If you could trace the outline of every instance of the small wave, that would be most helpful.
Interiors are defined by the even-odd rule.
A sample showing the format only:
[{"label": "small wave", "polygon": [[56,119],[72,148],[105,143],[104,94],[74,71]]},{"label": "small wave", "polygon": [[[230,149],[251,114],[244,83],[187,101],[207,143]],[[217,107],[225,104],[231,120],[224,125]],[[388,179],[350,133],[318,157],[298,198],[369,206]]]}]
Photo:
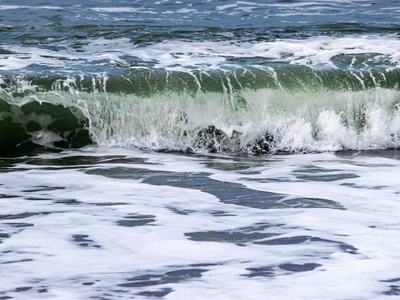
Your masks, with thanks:
[{"label": "small wave", "polygon": [[[319,88],[305,89],[275,87],[245,88],[243,81],[238,81],[235,87],[229,78],[216,77],[207,85],[191,85],[184,81],[190,77],[180,77],[181,85],[171,79],[159,82],[161,77],[156,77],[147,90],[135,90],[134,83],[122,77],[110,79],[106,76],[86,78],[80,81],[76,78],[52,79],[44,78],[28,81],[23,78],[8,78],[3,80],[1,114],[3,148],[8,149],[28,143],[48,147],[79,147],[92,143],[104,146],[133,147],[169,151],[249,153],[304,152],[396,148],[400,146],[400,92],[397,87],[383,88],[378,86],[356,90]],[[133,86],[130,94],[127,82]],[[215,78],[221,78],[218,83]]]}]

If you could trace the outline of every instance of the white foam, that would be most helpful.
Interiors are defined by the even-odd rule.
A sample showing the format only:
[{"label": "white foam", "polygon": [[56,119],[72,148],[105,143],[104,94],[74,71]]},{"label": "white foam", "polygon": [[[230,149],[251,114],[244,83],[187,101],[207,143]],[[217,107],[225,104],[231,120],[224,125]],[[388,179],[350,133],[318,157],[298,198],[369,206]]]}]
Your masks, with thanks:
[{"label": "white foam", "polygon": [[[116,116],[107,115],[112,111],[102,111],[94,108],[90,102],[89,112],[92,122],[92,135],[100,145],[132,145],[149,148],[185,149],[194,145],[199,129],[212,126],[222,130],[231,138],[233,131],[240,133],[241,146],[246,147],[247,143],[255,140],[267,132],[274,137],[273,149],[291,151],[334,151],[344,149],[369,149],[399,147],[400,138],[400,114],[398,110],[392,111],[388,110],[397,92],[388,90],[377,90],[381,103],[375,102],[374,92],[349,93],[345,92],[323,93],[311,98],[305,94],[296,94],[292,99],[288,95],[265,90],[260,90],[253,94],[249,93],[244,96],[247,101],[248,109],[234,112],[222,100],[218,94],[211,94],[198,95],[206,98],[206,105],[198,106],[193,100],[177,95],[169,95],[168,100],[163,97],[158,97],[143,101],[115,98],[120,103],[126,103],[125,114]],[[365,124],[360,124],[357,114],[365,114]],[[109,124],[101,120],[113,120]],[[107,135],[106,132],[114,132],[114,135]],[[358,111],[359,107],[364,105],[363,110]],[[183,110],[186,118],[181,118]],[[229,148],[234,146],[224,145]]]},{"label": "white foam", "polygon": [[[63,153],[43,154],[38,164],[18,163],[15,172],[3,172],[0,194],[17,196],[13,198],[1,198],[0,207],[3,215],[48,212],[19,219],[2,218],[0,225],[3,233],[11,234],[0,245],[3,280],[0,290],[6,295],[21,298],[48,297],[54,299],[90,297],[111,296],[117,298],[132,296],[141,299],[136,293],[167,288],[173,289],[166,299],[203,299],[207,297],[222,299],[348,299],[350,295],[366,299],[385,299],[384,293],[393,283],[383,281],[398,278],[399,247],[396,241],[400,238],[397,212],[400,208],[398,203],[399,179],[394,170],[400,167],[399,161],[381,157],[348,156],[341,158],[330,153],[271,157],[245,158],[179,156],[118,149],[88,147],[79,151],[68,151]],[[117,167],[134,175],[138,169],[205,174],[221,184],[228,182],[242,184],[254,190],[282,193],[294,198],[328,199],[337,202],[346,209],[261,209],[222,203],[216,197],[198,190],[168,186],[149,185],[129,176],[120,179],[85,173],[85,169],[111,170]],[[241,244],[217,241],[191,241],[184,233],[235,230],[248,226],[255,228],[261,225],[279,225],[258,231],[278,233],[280,237],[311,236],[335,242],[308,242],[298,244],[258,245],[248,241]],[[183,269],[206,269],[202,276],[156,285],[151,284],[128,288],[117,285],[132,282],[134,277],[152,274],[149,280],[158,280],[156,275]],[[41,167],[40,163],[75,157],[98,157],[103,163],[63,167],[58,164]],[[154,215],[154,222],[143,226],[131,227],[118,226],[117,222],[133,214]],[[330,181],[298,180],[301,173],[321,176],[353,173],[360,177]],[[300,264],[317,263],[321,266],[307,272],[292,272],[281,269],[279,265],[288,263]],[[250,268],[272,267],[272,275],[249,277]],[[112,162],[118,156],[135,159],[145,159],[151,164]],[[87,235],[88,246],[79,246],[79,242],[74,242],[74,235]],[[18,222],[35,224],[15,233],[12,225]],[[336,242],[357,248],[355,253],[345,252]],[[16,292],[18,287],[31,287],[30,290]],[[218,216],[211,212],[223,211],[228,215]],[[68,199],[78,201],[74,204],[62,203]],[[319,173],[309,169],[311,165],[320,169]],[[176,180],[187,175],[175,173]],[[40,187],[60,187],[45,190]],[[173,208],[187,213],[175,213]]]},{"label": "white foam", "polygon": [[129,66],[130,62],[125,60],[124,56],[132,57],[143,61],[144,65],[156,63],[155,67],[179,71],[197,69],[205,70],[220,69],[225,66],[239,67],[231,58],[262,58],[268,61],[282,62],[292,64],[319,67],[317,66],[336,68],[331,59],[339,55],[359,55],[372,54],[361,67],[367,68],[369,64],[385,64],[389,67],[398,68],[400,61],[400,40],[392,35],[384,36],[367,37],[359,36],[338,38],[323,36],[304,39],[292,39],[276,40],[268,42],[246,42],[224,41],[220,42],[210,41],[190,41],[170,40],[143,46],[134,45],[128,38],[111,39],[89,39],[80,49],[85,51],[77,52],[67,44],[59,44],[65,46],[67,50],[52,51],[47,49],[32,47],[25,47],[10,45],[1,45],[4,49],[18,53],[0,55],[0,70],[14,70],[23,69],[32,64],[46,65],[53,67],[61,66],[65,69],[79,65],[84,61],[93,62],[102,56],[109,65],[116,65]]},{"label": "white foam", "polygon": [[[345,38],[318,37],[302,40],[278,40],[270,42],[248,43],[232,44],[232,42],[192,42],[168,41],[158,44],[151,45],[143,49],[134,49],[128,53],[129,55],[138,57],[146,61],[152,58],[158,61],[158,67],[163,67],[170,68],[176,64],[183,67],[204,66],[204,60],[214,68],[221,65],[230,64],[226,62],[228,58],[233,57],[239,58],[244,57],[250,58],[255,57],[261,57],[274,60],[287,62],[292,64],[313,65],[326,65],[330,67],[335,67],[331,62],[332,58],[338,55],[348,55],[359,54],[378,53],[382,55],[393,63],[398,64],[400,41],[389,37],[381,37],[371,38],[363,37]],[[376,58],[372,58],[372,61],[383,58],[380,57]]]},{"label": "white foam", "polygon": [[16,5],[0,5],[0,10],[9,10],[26,9],[45,9],[54,10],[58,10],[62,9],[62,7],[56,6],[34,6]]},{"label": "white foam", "polygon": [[224,10],[231,8],[235,8],[238,7],[239,4],[227,4],[225,5],[217,6],[216,9],[217,10],[219,11]]},{"label": "white foam", "polygon": [[140,13],[153,14],[157,14],[157,12],[151,10],[145,9],[141,7],[94,7],[89,9],[96,12],[101,12],[120,13]]}]

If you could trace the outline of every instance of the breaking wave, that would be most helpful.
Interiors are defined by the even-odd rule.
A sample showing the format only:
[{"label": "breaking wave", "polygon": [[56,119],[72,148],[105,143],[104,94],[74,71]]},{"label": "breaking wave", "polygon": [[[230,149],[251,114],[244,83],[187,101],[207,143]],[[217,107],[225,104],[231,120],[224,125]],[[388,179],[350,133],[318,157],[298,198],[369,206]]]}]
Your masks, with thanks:
[{"label": "breaking wave", "polygon": [[127,74],[110,76],[104,75],[72,77],[39,77],[2,76],[0,95],[1,150],[12,151],[16,148],[37,146],[55,148],[79,147],[94,143],[101,146],[136,147],[161,151],[218,152],[241,153],[302,152],[397,148],[400,144],[400,109],[399,72],[395,70],[381,70],[377,69],[357,73],[338,70],[316,70],[302,66],[284,66],[280,68],[238,68],[234,70],[199,72],[178,72],[141,70]]}]

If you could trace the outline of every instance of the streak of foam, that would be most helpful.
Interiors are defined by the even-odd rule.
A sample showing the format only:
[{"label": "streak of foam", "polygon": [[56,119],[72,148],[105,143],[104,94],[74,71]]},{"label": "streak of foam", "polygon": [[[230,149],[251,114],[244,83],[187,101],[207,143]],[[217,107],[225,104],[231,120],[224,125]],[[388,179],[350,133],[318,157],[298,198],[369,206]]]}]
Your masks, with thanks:
[{"label": "streak of foam", "polygon": [[261,64],[279,62],[297,65],[303,65],[318,68],[337,68],[332,59],[342,56],[348,56],[351,60],[347,67],[352,69],[356,68],[354,64],[354,55],[366,55],[364,65],[357,67],[366,69],[377,64],[382,64],[389,68],[398,68],[400,61],[400,40],[391,36],[359,37],[346,37],[336,38],[323,36],[303,39],[286,39],[263,42],[215,41],[193,41],[171,40],[145,45],[134,45],[128,38],[108,39],[90,39],[84,42],[79,52],[75,51],[68,43],[64,42],[65,50],[54,51],[47,49],[9,45],[1,45],[4,49],[17,53],[0,55],[0,70],[8,71],[24,69],[32,65],[38,65],[55,68],[72,69],[76,68],[84,62],[112,66],[131,67],[130,58],[141,62],[140,67],[149,67],[179,71],[198,69],[203,70],[222,69],[226,67],[239,67],[249,65],[260,65],[260,63],[253,63],[252,59],[262,59]]}]

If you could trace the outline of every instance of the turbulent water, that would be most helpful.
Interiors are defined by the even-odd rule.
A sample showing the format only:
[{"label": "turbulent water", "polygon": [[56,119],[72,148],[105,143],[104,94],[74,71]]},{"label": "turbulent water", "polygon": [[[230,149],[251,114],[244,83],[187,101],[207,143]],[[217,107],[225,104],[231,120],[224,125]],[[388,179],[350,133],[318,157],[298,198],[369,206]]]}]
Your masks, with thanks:
[{"label": "turbulent water", "polygon": [[310,2],[235,2],[231,3],[200,1],[192,3],[163,1],[128,4],[123,1],[90,1],[85,5],[70,3],[18,5],[13,1],[0,6],[4,16],[1,20],[0,71],[3,141],[5,151],[17,145],[55,147],[78,147],[92,143],[105,146],[133,146],[148,149],[164,150],[262,153],[282,151],[301,152],[398,147],[400,142],[399,86],[400,42],[398,34],[399,9],[394,1],[371,2],[361,1],[329,3],[324,1]]},{"label": "turbulent water", "polygon": [[81,3],[74,1],[0,0],[0,249],[0,299],[132,299],[164,298],[169,299],[387,299],[400,294],[399,249],[396,241],[400,236],[398,217],[399,202],[400,86],[400,1],[338,1],[252,0],[246,1],[92,0]]}]

